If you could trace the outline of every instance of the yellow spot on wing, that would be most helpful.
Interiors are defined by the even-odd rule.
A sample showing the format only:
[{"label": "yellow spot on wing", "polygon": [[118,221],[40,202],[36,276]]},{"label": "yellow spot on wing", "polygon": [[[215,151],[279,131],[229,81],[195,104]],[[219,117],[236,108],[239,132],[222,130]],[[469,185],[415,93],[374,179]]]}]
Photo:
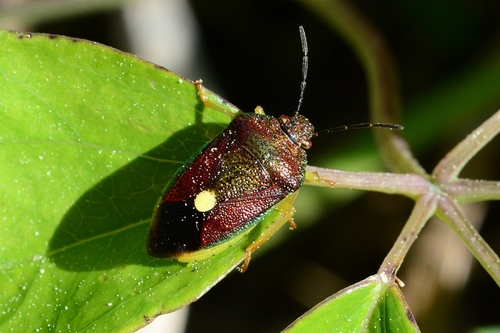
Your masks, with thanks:
[{"label": "yellow spot on wing", "polygon": [[215,192],[214,192],[210,190],[204,190],[197,195],[194,201],[194,205],[196,209],[200,212],[206,212],[214,208],[217,203],[217,198]]}]

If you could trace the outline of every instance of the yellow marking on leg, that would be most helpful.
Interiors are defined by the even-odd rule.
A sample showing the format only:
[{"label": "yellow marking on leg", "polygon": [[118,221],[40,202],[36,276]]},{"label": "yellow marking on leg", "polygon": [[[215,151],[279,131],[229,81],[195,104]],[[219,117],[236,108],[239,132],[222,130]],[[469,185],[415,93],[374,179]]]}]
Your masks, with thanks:
[{"label": "yellow marking on leg", "polygon": [[265,115],[264,109],[261,106],[257,106],[254,110],[254,111],[256,114]]},{"label": "yellow marking on leg", "polygon": [[215,95],[219,100],[219,102],[222,104],[214,103],[208,96],[209,91],[202,85],[203,81],[200,79],[194,82],[195,86],[198,91],[198,94],[201,100],[206,107],[216,110],[224,114],[233,119],[237,116],[242,113],[240,110],[230,103],[226,101],[220,97]]},{"label": "yellow marking on leg", "polygon": [[329,187],[334,188],[336,183],[327,179],[324,179],[319,176],[317,172],[314,172],[306,171],[305,182],[305,184],[315,185],[318,186],[318,184],[324,184],[328,186]]}]

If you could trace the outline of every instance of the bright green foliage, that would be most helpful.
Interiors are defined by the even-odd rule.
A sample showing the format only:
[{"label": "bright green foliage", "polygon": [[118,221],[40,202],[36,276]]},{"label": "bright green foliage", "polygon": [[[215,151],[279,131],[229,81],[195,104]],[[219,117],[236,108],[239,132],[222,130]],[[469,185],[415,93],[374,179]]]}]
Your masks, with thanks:
[{"label": "bright green foliage", "polygon": [[289,333],[310,332],[342,332],[373,333],[388,333],[392,332],[407,333],[420,332],[398,286],[393,283],[386,282],[379,275],[375,275],[345,289],[330,297],[305,314],[289,327],[285,332]]},{"label": "bright green foliage", "polygon": [[1,218],[0,251],[0,332],[48,330],[57,332],[114,331],[129,331],[144,325],[159,313],[169,312],[193,301],[231,270],[244,257],[243,245],[229,248],[215,258],[188,265],[172,260],[155,260],[146,254],[146,238],[153,210],[161,191],[175,171],[208,140],[223,129],[230,118],[203,107],[191,82],[175,74],[129,55],[95,43],[55,36],[0,32],[0,214]]}]

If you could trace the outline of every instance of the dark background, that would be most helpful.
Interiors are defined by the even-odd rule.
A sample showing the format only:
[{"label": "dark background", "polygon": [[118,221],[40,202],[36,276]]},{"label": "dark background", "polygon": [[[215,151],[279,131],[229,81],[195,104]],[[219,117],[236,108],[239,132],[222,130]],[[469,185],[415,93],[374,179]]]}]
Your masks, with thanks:
[{"label": "dark background", "polygon": [[[203,77],[208,87],[217,86],[223,96],[244,111],[251,111],[259,104],[271,115],[292,114],[296,108],[301,77],[301,51],[297,26],[304,25],[308,36],[310,69],[302,112],[320,129],[368,120],[368,99],[365,75],[355,55],[339,36],[303,7],[292,1],[246,0],[191,0],[201,35],[200,57],[215,76]],[[232,273],[198,301],[191,305],[187,332],[278,332],[319,301],[345,287],[375,273],[400,231],[412,208],[412,202],[406,198],[373,193],[367,193],[343,206],[326,201],[326,211],[311,225],[304,221],[308,211],[297,216],[298,229],[292,233],[281,231],[287,239],[269,251],[262,249],[244,274]],[[400,70],[404,109],[419,110],[412,106],[444,91],[468,70],[489,57],[500,57],[500,4],[497,0],[377,1],[352,1],[384,35]],[[473,259],[471,268],[460,268],[462,262],[469,262],[462,246],[448,248],[446,255],[440,258],[440,245],[455,237],[448,228],[441,228],[434,220],[427,227],[411,251],[398,276],[408,284],[403,290],[423,332],[469,332],[477,326],[499,324],[500,292],[497,285]],[[127,51],[128,40],[123,30],[123,18],[118,10],[80,16],[38,25],[30,30],[90,39]],[[468,133],[500,107],[500,86],[497,102],[487,108],[479,102],[481,113],[472,105],[469,118],[459,123],[443,123],[440,138],[423,146],[416,141],[409,144],[419,147],[416,156],[429,173],[439,160]],[[372,142],[369,133],[353,131],[317,138],[309,154],[309,164],[323,166],[327,157],[349,153],[353,142],[365,137]],[[494,140],[464,171],[465,177],[500,180],[498,140]],[[481,232],[492,247],[500,253],[500,206],[495,201],[486,206],[471,207],[471,212],[486,212]],[[426,123],[405,123],[404,119],[414,119],[411,114],[404,113],[402,122],[409,134],[414,131],[425,137]],[[439,269],[446,265],[439,260],[445,260],[463,276],[457,284]],[[314,199],[326,190],[312,188],[304,191],[302,210],[307,210],[307,195]],[[443,112],[454,112],[444,106]],[[431,258],[426,251],[437,255]]]}]

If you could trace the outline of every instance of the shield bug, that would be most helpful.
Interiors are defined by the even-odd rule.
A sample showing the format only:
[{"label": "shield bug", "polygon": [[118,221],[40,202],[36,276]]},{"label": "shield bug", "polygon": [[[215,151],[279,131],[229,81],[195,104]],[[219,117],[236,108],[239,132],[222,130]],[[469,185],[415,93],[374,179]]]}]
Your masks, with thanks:
[{"label": "shield bug", "polygon": [[[301,86],[297,110],[293,116],[283,115],[277,118],[264,114],[262,107],[257,107],[254,113],[241,113],[234,118],[226,129],[194,155],[177,173],[166,187],[154,211],[148,242],[148,251],[151,256],[162,258],[175,258],[181,262],[188,262],[204,259],[221,251],[238,241],[269,214],[277,214],[275,222],[263,232],[260,238],[247,247],[244,263],[239,269],[243,272],[248,266],[253,251],[266,241],[285,223],[289,221],[292,229],[296,227],[291,217],[295,211],[292,204],[298,190],[302,186],[306,176],[307,155],[305,150],[311,147],[311,138],[317,135],[313,126],[306,118],[299,113],[306,84],[308,65],[308,51],[304,28],[299,27],[303,53]],[[382,127],[392,129],[402,129],[398,125],[366,123],[339,127],[323,132],[331,132],[355,128]],[[195,82],[201,101],[207,106],[228,113],[222,108],[210,102],[200,81]]]}]

